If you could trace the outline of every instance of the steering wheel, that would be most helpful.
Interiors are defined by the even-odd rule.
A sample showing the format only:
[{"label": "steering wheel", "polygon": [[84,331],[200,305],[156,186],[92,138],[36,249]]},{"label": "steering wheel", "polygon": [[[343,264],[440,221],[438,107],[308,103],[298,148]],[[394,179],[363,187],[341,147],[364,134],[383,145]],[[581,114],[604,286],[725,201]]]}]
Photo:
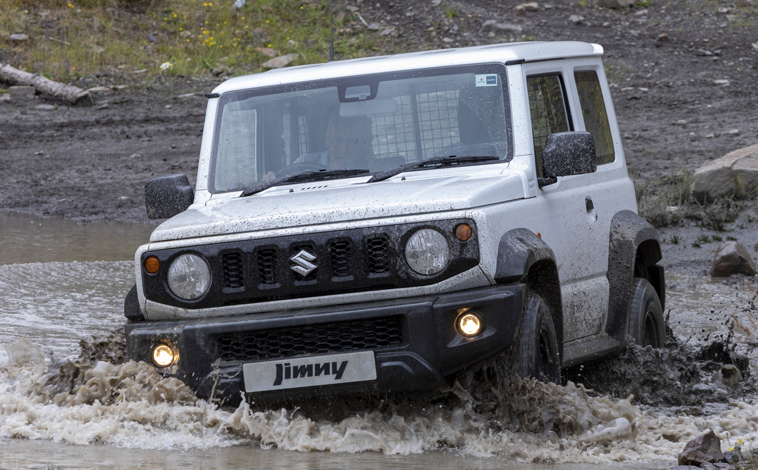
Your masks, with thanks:
[{"label": "steering wheel", "polygon": [[278,179],[305,171],[312,171],[327,170],[330,168],[319,163],[309,162],[298,162],[284,167],[274,173]]}]

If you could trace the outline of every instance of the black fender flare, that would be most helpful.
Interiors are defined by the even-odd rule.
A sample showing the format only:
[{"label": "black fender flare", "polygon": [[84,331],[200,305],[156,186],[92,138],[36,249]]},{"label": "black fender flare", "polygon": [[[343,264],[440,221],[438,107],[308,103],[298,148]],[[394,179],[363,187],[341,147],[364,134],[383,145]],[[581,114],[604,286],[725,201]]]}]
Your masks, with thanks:
[{"label": "black fender flare", "polygon": [[550,246],[534,233],[526,228],[516,228],[507,232],[501,237],[498,249],[495,279],[496,283],[509,283],[520,282],[525,284],[539,294],[550,307],[557,336],[560,355],[562,360],[563,354],[563,327],[562,300],[556,260],[554,253]]},{"label": "black fender flare", "polygon": [[665,285],[663,267],[656,265],[662,258],[658,231],[652,225],[637,214],[629,210],[624,210],[616,213],[611,221],[607,278],[609,282],[609,297],[608,318],[606,329],[607,334],[626,345],[626,331],[628,320],[628,308],[635,277],[645,277],[657,291],[662,307],[665,306]]}]

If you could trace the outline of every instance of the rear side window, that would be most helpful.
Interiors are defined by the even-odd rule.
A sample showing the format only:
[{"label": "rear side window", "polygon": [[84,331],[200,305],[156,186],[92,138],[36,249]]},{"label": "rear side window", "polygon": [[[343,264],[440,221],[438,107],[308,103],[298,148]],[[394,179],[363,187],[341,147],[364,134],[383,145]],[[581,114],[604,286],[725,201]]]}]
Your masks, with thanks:
[{"label": "rear side window", "polygon": [[570,131],[570,118],[567,109],[562,82],[559,74],[527,77],[527,82],[533,138],[538,177],[543,177],[542,164],[542,152],[548,136],[553,133]]},{"label": "rear side window", "polygon": [[598,76],[595,71],[582,71],[575,73],[575,79],[586,130],[593,136],[596,150],[596,161],[598,165],[610,163],[615,160],[615,153],[606,110]]}]

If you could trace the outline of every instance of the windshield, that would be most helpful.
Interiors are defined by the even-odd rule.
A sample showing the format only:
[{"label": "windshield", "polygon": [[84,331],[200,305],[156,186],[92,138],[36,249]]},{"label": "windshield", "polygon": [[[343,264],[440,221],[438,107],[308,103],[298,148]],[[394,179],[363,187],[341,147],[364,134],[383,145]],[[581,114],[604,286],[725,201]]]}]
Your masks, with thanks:
[{"label": "windshield", "polygon": [[228,93],[220,98],[215,132],[210,187],[213,192],[235,191],[266,181],[307,171],[361,169],[375,173],[435,157],[448,156],[496,156],[501,161],[509,159],[509,113],[504,95],[504,68],[501,64],[472,66],[364,76]]}]

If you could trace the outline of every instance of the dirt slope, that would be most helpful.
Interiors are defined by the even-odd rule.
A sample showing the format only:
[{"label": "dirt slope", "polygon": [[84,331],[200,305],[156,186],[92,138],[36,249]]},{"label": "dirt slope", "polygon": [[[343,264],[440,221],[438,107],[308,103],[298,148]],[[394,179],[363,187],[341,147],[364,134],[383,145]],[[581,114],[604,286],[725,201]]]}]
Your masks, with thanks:
[{"label": "dirt slope", "polygon": [[[350,0],[337,7],[353,17],[355,25],[367,24],[382,53],[527,40],[576,40],[600,43],[606,50],[605,60],[630,171],[640,185],[684,169],[691,170],[734,149],[758,142],[758,95],[754,85],[758,67],[758,9],[755,0],[721,1],[693,0],[654,1],[617,11],[590,6],[588,1],[540,3],[538,9],[517,17],[513,8],[520,2],[483,0],[464,2]],[[36,105],[50,103],[44,95],[32,101],[0,102],[0,208],[87,220],[110,219],[144,221],[143,183],[152,176],[185,172],[193,181],[202,130],[205,101],[201,96],[222,79],[178,79],[169,83],[129,83],[126,77],[107,75],[87,78],[90,84],[129,84],[129,88],[95,96],[96,103],[70,107],[58,102],[55,110],[38,110]],[[491,32],[482,26],[488,20],[519,26],[522,32]],[[197,92],[198,97],[176,98],[188,92]],[[665,33],[669,40],[661,41],[658,36]],[[572,22],[572,14],[583,18]]]}]

